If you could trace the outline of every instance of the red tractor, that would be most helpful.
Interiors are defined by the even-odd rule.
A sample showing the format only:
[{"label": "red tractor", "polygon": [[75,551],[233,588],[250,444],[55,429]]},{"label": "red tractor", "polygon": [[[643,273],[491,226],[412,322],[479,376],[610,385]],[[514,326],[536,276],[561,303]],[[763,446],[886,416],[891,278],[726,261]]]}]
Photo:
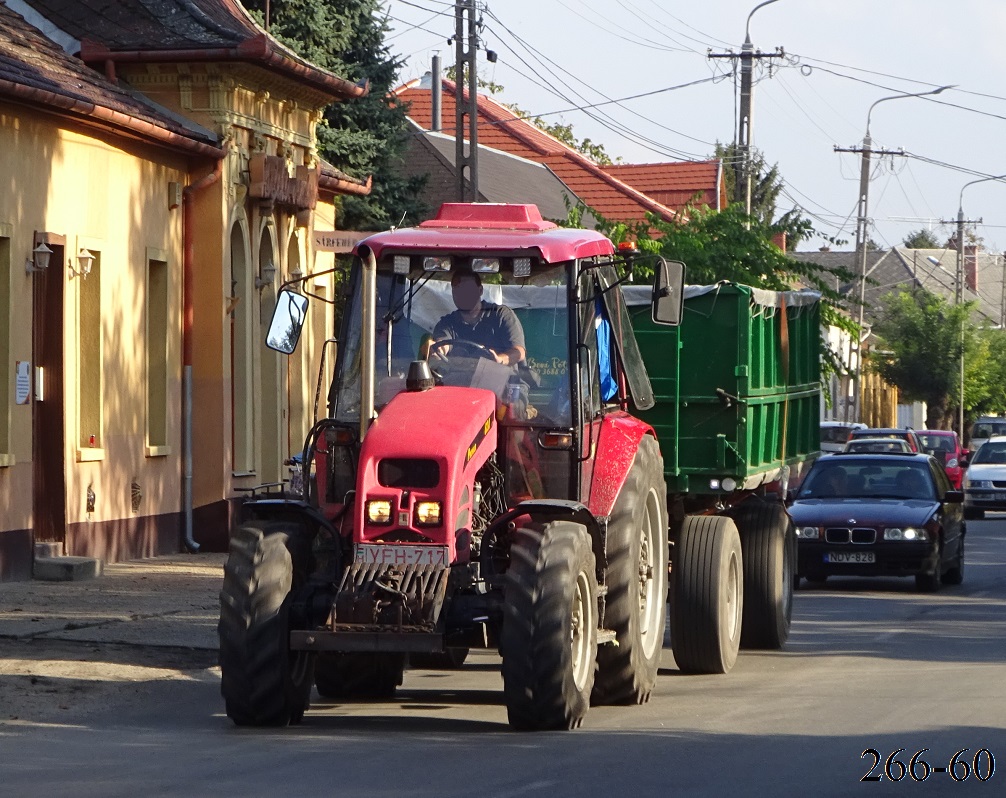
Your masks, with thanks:
[{"label": "red tractor", "polygon": [[[301,721],[314,685],[323,697],[389,697],[400,684],[408,661],[458,666],[472,647],[499,648],[509,724],[517,729],[570,729],[579,726],[591,703],[643,704],[654,688],[664,635],[668,571],[668,513],[663,463],[653,429],[628,411],[651,407],[654,398],[618,284],[632,271],[633,254],[621,255],[602,234],[545,223],[534,206],[446,204],[433,221],[372,236],[359,244],[347,291],[328,417],[314,425],[303,448],[303,496],[256,497],[245,504],[246,521],[232,533],[219,624],[222,689],[228,715],[239,725],[284,725]],[[461,335],[436,338],[439,322],[453,310],[451,279],[461,272],[478,275],[483,303],[511,309],[525,336],[519,363]],[[304,292],[282,289],[266,344],[289,354],[295,347],[309,302]],[[653,321],[674,325],[681,315],[682,265],[656,260]]]}]

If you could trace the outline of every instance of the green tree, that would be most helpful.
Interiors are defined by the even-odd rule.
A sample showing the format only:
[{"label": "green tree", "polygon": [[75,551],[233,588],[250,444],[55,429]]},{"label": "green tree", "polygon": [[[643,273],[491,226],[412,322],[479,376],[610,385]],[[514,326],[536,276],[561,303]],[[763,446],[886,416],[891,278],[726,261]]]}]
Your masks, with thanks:
[{"label": "green tree", "polygon": [[[389,95],[403,63],[392,56],[384,40],[389,27],[382,0],[270,0],[270,33],[310,62],[350,81],[369,80],[370,92],[365,98],[328,105],[318,129],[319,148],[323,158],[360,180],[373,175],[372,193],[365,197],[342,197],[337,222],[341,229],[375,230],[419,219],[424,209],[419,198],[424,179],[403,176],[400,164],[410,132],[405,109]],[[266,0],[242,0],[249,11],[263,23]]]},{"label": "green tree", "polygon": [[[763,156],[758,150],[752,150],[751,155],[752,184],[751,215],[764,224],[772,224],[775,219],[778,198],[784,186],[776,164],[769,168]],[[742,154],[736,143],[724,144],[717,142],[714,151],[714,157],[721,159],[724,165],[724,173],[727,195],[730,199],[734,197],[737,178],[737,165],[741,162]]]},{"label": "green tree", "polygon": [[932,231],[922,228],[906,236],[903,242],[904,246],[914,249],[936,249],[941,247],[939,243]]},{"label": "green tree", "polygon": [[927,426],[936,429],[950,429],[960,403],[960,359],[963,351],[965,366],[965,411],[975,407],[988,397],[990,387],[984,375],[989,354],[988,343],[969,318],[975,303],[954,304],[923,289],[888,294],[881,301],[881,316],[873,331],[883,340],[884,347],[872,364],[886,380],[897,387],[906,400],[927,402]]}]

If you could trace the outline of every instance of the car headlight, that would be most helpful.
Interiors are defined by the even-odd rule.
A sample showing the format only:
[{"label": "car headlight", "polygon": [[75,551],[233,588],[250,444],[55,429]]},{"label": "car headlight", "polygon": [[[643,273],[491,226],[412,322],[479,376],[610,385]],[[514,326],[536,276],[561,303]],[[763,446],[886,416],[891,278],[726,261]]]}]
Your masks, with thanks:
[{"label": "car headlight", "polygon": [[958,462],[957,458],[952,458],[947,461],[946,466],[948,468],[954,468],[958,467]]},{"label": "car headlight", "polygon": [[367,518],[370,523],[375,524],[388,524],[391,522],[392,504],[391,500],[372,500],[367,502]]},{"label": "car headlight", "polygon": [[966,486],[972,488],[980,488],[991,489],[993,485],[992,481],[986,480],[970,480],[970,479],[966,481]]},{"label": "car headlight", "polygon": [[416,504],[416,524],[422,526],[432,526],[441,524],[441,503],[436,501],[421,501]]},{"label": "car headlight", "polygon": [[915,542],[928,541],[928,534],[926,530],[909,527],[904,528],[889,528],[884,531],[884,540]]},{"label": "car headlight", "polygon": [[820,536],[820,531],[819,527],[809,526],[796,527],[796,534],[799,539],[818,539]]}]

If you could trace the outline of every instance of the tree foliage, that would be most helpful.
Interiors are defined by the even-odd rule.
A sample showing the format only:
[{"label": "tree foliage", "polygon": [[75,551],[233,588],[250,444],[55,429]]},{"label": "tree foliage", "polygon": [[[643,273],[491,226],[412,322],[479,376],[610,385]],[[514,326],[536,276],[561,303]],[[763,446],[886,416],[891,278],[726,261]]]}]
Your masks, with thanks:
[{"label": "tree foliage", "polygon": [[937,249],[942,247],[932,231],[922,228],[910,234],[903,241],[904,246],[913,249]]},{"label": "tree foliage", "polygon": [[[376,230],[399,224],[403,219],[417,221],[423,209],[419,197],[423,179],[405,177],[399,165],[410,133],[405,110],[390,95],[402,63],[391,55],[384,39],[389,28],[381,0],[270,0],[270,34],[314,64],[352,82],[369,80],[370,92],[365,98],[328,105],[318,131],[319,149],[323,157],[339,169],[361,180],[373,175],[373,189],[368,197],[342,197],[337,223],[341,229]],[[242,0],[247,9],[263,23],[266,0]]]},{"label": "tree foliage", "polygon": [[[752,195],[751,200],[751,215],[764,224],[772,224],[775,220],[777,201],[783,186],[782,180],[777,165],[768,166],[762,154],[756,150],[751,150]],[[737,174],[737,165],[742,162],[743,155],[736,143],[724,144],[717,142],[714,151],[714,157],[721,159],[724,165],[724,173],[727,195],[731,200],[736,196]]]},{"label": "tree foliage", "polygon": [[988,397],[987,366],[990,351],[987,338],[981,335],[969,318],[975,303],[954,304],[923,289],[888,294],[881,301],[881,316],[873,331],[883,340],[883,347],[873,364],[886,381],[897,386],[906,400],[926,402],[928,409],[927,425],[932,428],[949,429],[960,402],[960,360],[963,352],[965,367],[964,411],[972,410]]}]

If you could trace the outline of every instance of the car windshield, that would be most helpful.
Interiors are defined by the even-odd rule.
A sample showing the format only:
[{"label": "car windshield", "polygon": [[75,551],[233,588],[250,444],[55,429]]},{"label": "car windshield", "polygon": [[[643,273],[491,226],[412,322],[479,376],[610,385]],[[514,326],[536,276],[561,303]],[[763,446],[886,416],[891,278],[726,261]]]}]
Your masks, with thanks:
[{"label": "car windshield", "polygon": [[[515,386],[527,408],[523,417],[532,423],[570,426],[569,323],[566,267],[561,265],[537,269],[531,277],[515,277],[511,268],[479,274],[482,302],[489,306],[503,306],[513,311],[523,331],[526,353],[525,362],[516,370],[499,364],[476,341],[461,346],[462,336],[440,336],[455,341],[453,345],[434,346],[429,355],[430,367],[444,384],[492,389],[502,401]],[[409,274],[395,274],[390,260],[379,265],[377,284],[375,406],[379,412],[394,396],[405,389],[410,363],[420,358],[423,348],[429,345],[441,320],[458,310],[452,290],[450,270],[413,269]],[[357,272],[347,304],[348,315],[340,342],[339,367],[333,387],[334,418],[348,422],[359,419],[362,313],[360,281]]]},{"label": "car windshield", "polygon": [[927,453],[935,455],[952,453],[954,449],[953,439],[949,436],[937,435],[922,433],[918,434],[922,448]]},{"label": "car windshield", "polygon": [[825,498],[877,498],[934,500],[936,495],[933,479],[925,462],[871,461],[867,459],[839,460],[841,454],[817,462],[803,483],[797,497],[798,499]]},{"label": "car windshield", "polygon": [[909,449],[906,442],[900,440],[890,439],[883,440],[875,439],[862,439],[848,442],[846,449],[847,452],[869,452],[876,453],[907,452]]},{"label": "car windshield", "polygon": [[984,464],[1006,464],[1006,443],[994,442],[987,442],[980,447],[971,460],[971,465]]},{"label": "car windshield", "polygon": [[1006,434],[1006,422],[980,422],[975,424],[972,434],[972,438],[986,439],[996,435],[1001,435]]},{"label": "car windshield", "polygon": [[820,432],[820,441],[823,443],[846,443],[849,439],[852,431],[851,428],[844,426],[822,426]]}]

